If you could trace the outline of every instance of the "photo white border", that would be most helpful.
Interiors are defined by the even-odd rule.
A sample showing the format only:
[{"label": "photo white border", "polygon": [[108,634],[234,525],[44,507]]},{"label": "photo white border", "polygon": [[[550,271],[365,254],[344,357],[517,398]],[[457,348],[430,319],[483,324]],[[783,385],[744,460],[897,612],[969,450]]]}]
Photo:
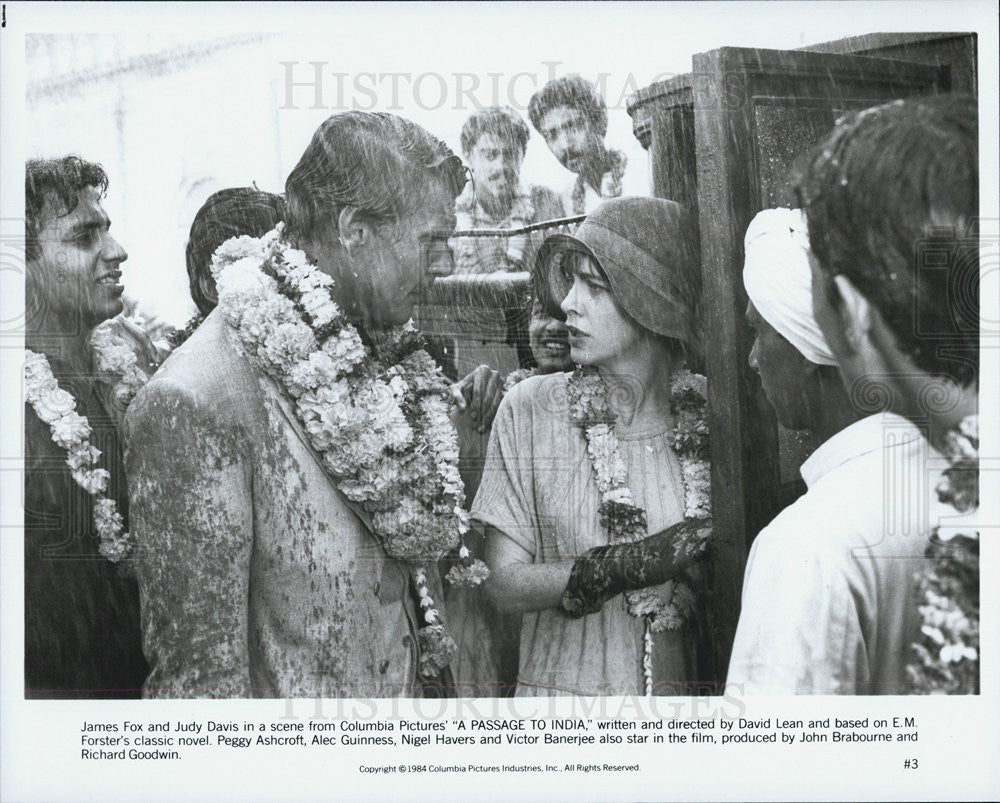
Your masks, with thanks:
[{"label": "photo white border", "polygon": [[[912,716],[918,720],[920,743],[904,750],[848,745],[785,751],[749,746],[714,750],[692,746],[618,748],[609,752],[572,748],[520,750],[498,756],[483,748],[397,748],[396,757],[350,749],[292,752],[193,752],[178,762],[111,763],[79,761],[79,733],[82,721],[278,720],[290,713],[307,722],[319,704],[326,717],[341,711],[359,721],[374,714],[418,719],[422,712],[442,710],[446,720],[491,708],[485,701],[259,701],[28,702],[23,700],[23,575],[21,487],[18,459],[23,429],[19,348],[8,338],[0,343],[0,421],[0,500],[0,566],[2,657],[0,668],[0,797],[7,800],[222,799],[606,799],[990,799],[1000,794],[1000,666],[996,623],[1000,596],[996,584],[982,584],[982,694],[974,698],[759,698],[743,703],[747,717]],[[712,47],[747,45],[754,32],[783,27],[802,38],[788,48],[867,31],[974,31],[978,32],[982,215],[998,236],[997,8],[989,2],[501,4],[366,5],[220,4],[36,4],[9,1],[0,40],[3,136],[0,157],[0,235],[5,236],[23,217],[22,170],[29,143],[24,114],[25,75],[22,36],[27,33],[223,32],[380,30],[388,47],[419,35],[427,47],[456,46],[456,70],[464,52],[476,45],[477,21],[495,38],[505,34],[513,47],[532,47],[549,35],[559,39],[536,59],[560,58],[570,65],[568,41],[603,30],[608,48],[635,48],[635,43],[617,33],[633,27],[646,42],[661,21],[670,20],[674,30],[711,31]],[[449,774],[360,774],[361,763],[573,763],[606,759],[614,763],[641,763],[639,773]],[[983,341],[981,418],[984,479],[1000,467],[1000,335]],[[498,701],[498,715],[580,716],[580,701],[541,698]],[[14,321],[23,306],[23,279],[1,265],[0,321]],[[983,263],[982,310],[1000,310],[1000,265],[994,248]],[[740,705],[722,697],[707,702],[679,701],[691,715],[734,714]],[[640,719],[652,712],[645,703],[607,697],[605,710]],[[1000,562],[996,540],[983,531],[982,575],[989,578]],[[983,487],[982,521],[1000,523],[996,485]],[[910,751],[920,758],[919,770],[903,770],[902,762]]]}]

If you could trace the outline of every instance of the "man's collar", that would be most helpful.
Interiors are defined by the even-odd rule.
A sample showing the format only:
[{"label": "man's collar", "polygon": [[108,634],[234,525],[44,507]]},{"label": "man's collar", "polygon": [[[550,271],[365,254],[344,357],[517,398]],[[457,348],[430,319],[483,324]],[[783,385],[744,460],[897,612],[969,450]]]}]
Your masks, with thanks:
[{"label": "man's collar", "polygon": [[922,438],[919,430],[905,418],[892,413],[879,413],[862,419],[845,428],[820,445],[801,465],[800,472],[808,487],[813,487],[818,481],[838,467],[856,458],[880,449],[898,446]]}]

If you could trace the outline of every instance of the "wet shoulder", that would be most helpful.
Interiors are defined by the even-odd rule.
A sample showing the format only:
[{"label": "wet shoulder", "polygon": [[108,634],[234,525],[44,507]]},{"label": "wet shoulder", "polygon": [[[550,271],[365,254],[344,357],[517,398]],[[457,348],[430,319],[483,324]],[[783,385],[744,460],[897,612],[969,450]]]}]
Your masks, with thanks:
[{"label": "wet shoulder", "polygon": [[143,419],[155,418],[158,412],[185,410],[199,417],[210,418],[218,422],[229,420],[232,425],[247,417],[248,406],[260,395],[253,370],[240,351],[221,313],[215,312],[189,338],[168,357],[130,405],[127,418],[132,429]]}]

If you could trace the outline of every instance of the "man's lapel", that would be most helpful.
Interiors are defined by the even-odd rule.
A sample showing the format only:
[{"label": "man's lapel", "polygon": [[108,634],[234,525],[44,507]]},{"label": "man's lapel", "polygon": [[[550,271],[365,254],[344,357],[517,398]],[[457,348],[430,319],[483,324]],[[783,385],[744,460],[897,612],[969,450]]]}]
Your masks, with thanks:
[{"label": "man's lapel", "polygon": [[[375,537],[375,534],[371,517],[358,503],[347,498],[336,486],[333,480],[329,475],[319,454],[311,444],[305,431],[295,412],[291,400],[274,384],[274,394],[279,408],[289,426],[322,470],[328,481],[330,486],[345,504],[349,508],[354,512],[364,525],[367,530]],[[275,382],[267,376],[266,381]]]}]

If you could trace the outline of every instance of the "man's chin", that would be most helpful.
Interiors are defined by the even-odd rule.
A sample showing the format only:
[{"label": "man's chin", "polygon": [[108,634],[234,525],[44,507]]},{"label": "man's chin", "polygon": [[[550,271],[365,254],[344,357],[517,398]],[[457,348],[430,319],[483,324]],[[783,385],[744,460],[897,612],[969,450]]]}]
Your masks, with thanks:
[{"label": "man's chin", "polygon": [[485,207],[492,208],[503,208],[508,206],[513,202],[514,196],[514,187],[507,187],[495,188],[491,187],[489,191],[481,193],[481,202]]},{"label": "man's chin", "polygon": [[116,317],[124,311],[124,306],[120,297],[109,302],[99,314],[101,316],[101,320],[107,320]]},{"label": "man's chin", "polygon": [[539,372],[545,374],[570,370],[572,367],[572,362],[568,357],[563,359],[543,358],[539,359],[535,357],[538,364]]}]

